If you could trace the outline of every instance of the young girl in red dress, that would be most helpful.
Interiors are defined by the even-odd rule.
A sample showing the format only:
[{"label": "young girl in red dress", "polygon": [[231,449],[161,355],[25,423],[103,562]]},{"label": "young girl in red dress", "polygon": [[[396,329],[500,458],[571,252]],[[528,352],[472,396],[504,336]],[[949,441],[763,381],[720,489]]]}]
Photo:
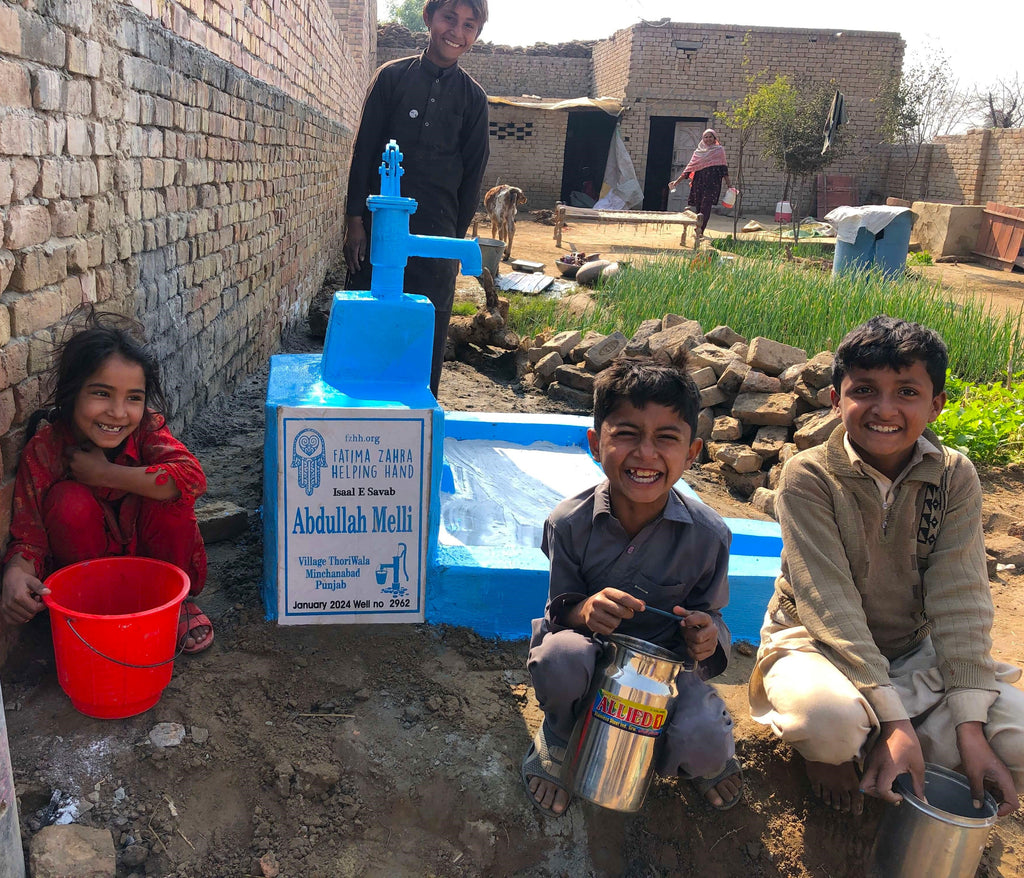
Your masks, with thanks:
[{"label": "young girl in red dress", "polygon": [[[167,561],[183,569],[190,578],[190,597],[184,601],[178,635],[183,651],[195,654],[214,642],[211,621],[190,599],[201,592],[206,580],[206,554],[194,511],[195,500],[206,490],[206,479],[198,460],[169,432],[162,413],[164,402],[155,355],[134,335],[138,325],[122,316],[89,311],[85,326],[58,349],[53,409],[37,411],[28,422],[28,441],[21,456],[16,479],[9,544],[4,557],[0,614],[7,623],[25,623],[44,608],[40,596],[48,592],[41,580],[52,571],[79,561],[114,555],[142,556]],[[43,419],[50,422],[34,432]]]}]

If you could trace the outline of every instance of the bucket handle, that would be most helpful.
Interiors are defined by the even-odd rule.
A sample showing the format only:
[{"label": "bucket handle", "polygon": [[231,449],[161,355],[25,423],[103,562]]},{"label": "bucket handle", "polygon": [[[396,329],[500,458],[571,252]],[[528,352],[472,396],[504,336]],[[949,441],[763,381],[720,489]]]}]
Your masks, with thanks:
[{"label": "bucket handle", "polygon": [[170,659],[152,664],[142,665],[125,662],[111,657],[100,651],[86,640],[74,627],[70,618],[65,616],[65,621],[68,627],[83,644],[97,655],[102,658],[114,664],[133,669],[154,669],[159,668],[171,663],[183,653],[187,639],[187,634],[182,639],[181,645],[178,650]]}]

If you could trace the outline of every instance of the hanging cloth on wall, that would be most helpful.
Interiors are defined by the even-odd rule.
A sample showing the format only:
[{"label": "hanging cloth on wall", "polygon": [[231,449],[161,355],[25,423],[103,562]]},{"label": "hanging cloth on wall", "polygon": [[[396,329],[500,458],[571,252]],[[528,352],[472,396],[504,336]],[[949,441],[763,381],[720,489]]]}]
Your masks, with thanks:
[{"label": "hanging cloth on wall", "polygon": [[842,92],[836,91],[833,98],[823,131],[824,143],[821,153],[823,156],[829,148],[837,133],[839,126],[847,123],[847,117],[845,109],[845,100]]}]

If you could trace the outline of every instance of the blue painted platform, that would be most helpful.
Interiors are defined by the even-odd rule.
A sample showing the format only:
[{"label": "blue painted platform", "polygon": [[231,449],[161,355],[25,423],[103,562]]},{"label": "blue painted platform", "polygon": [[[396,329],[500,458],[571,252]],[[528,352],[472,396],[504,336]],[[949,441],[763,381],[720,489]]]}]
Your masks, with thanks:
[{"label": "blue painted platform", "polygon": [[[548,591],[548,562],[539,548],[437,544],[427,580],[426,621],[466,626],[483,635],[512,639],[530,636],[530,621],[542,614]],[[781,534],[776,522],[729,518],[725,520],[733,534],[729,572],[731,599],[723,614],[734,639],[757,642],[764,613],[780,568]],[[561,446],[587,448],[586,432],[593,418],[573,416],[446,412],[443,422],[446,438],[473,439],[529,444],[544,441]],[[441,490],[451,492],[454,486],[449,472],[441,475]],[[683,480],[676,486],[691,496],[697,496]],[[603,477],[595,461],[595,483]]]}]

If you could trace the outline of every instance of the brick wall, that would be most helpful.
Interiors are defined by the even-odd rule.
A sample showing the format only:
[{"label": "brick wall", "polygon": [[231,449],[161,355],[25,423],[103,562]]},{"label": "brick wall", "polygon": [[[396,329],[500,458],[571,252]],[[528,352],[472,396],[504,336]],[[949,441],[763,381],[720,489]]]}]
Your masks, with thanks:
[{"label": "brick wall", "polygon": [[[553,54],[528,54],[528,50],[495,51],[495,47],[479,42],[458,62],[483,88],[490,95],[509,97],[529,95],[551,98],[571,98],[589,95],[591,85],[591,64],[588,50],[584,57],[564,57]],[[377,58],[379,64],[422,52],[427,42],[426,34],[411,34],[398,45],[378,46]]]},{"label": "brick wall", "polygon": [[136,8],[110,0],[76,0],[23,7],[0,0],[0,380],[0,451],[4,480],[0,495],[0,515],[7,515],[11,479],[21,442],[20,425],[43,400],[42,374],[61,321],[79,302],[91,301],[141,317],[160,353],[174,427],[180,430],[209,399],[267,360],[286,325],[299,319],[340,249],[343,227],[342,209],[352,135],[367,74],[348,50],[345,29],[357,16],[338,22],[325,0],[262,2],[223,5],[199,0],[133,0]]},{"label": "brick wall", "polygon": [[[748,77],[763,70],[770,80],[778,74],[789,75],[794,82],[822,82],[834,77],[845,97],[849,121],[844,131],[849,144],[843,158],[828,167],[828,173],[854,175],[861,202],[885,198],[886,152],[877,148],[877,112],[873,102],[887,76],[902,65],[904,43],[896,33],[815,30],[672,23],[663,26],[635,25],[630,78],[624,94],[627,110],[622,127],[641,183],[645,178],[650,116],[705,117],[716,128],[727,151],[732,171],[737,167],[737,137],[725,126],[715,123],[713,112],[727,110],[729,101],[740,99],[750,88]],[[785,176],[760,158],[761,144],[755,135],[744,153],[744,210],[755,212],[772,210],[782,191]],[[801,212],[812,212],[812,190],[808,188]]]},{"label": "brick wall", "polygon": [[[560,198],[562,171],[568,113],[561,111],[534,110],[520,107],[492,105],[490,109],[490,156],[483,183],[484,191],[500,182],[521,187],[529,201],[520,210],[549,208]],[[486,236],[490,232],[481,227],[480,234]]]},{"label": "brick wall", "polygon": [[913,148],[909,155],[900,147],[893,147],[889,169],[888,183],[891,194],[898,195],[904,190],[904,178],[906,170],[906,198],[957,204],[978,205],[993,201],[1014,205],[1024,205],[1024,128],[973,130],[964,134],[938,137],[933,143],[923,145],[915,165]]}]

